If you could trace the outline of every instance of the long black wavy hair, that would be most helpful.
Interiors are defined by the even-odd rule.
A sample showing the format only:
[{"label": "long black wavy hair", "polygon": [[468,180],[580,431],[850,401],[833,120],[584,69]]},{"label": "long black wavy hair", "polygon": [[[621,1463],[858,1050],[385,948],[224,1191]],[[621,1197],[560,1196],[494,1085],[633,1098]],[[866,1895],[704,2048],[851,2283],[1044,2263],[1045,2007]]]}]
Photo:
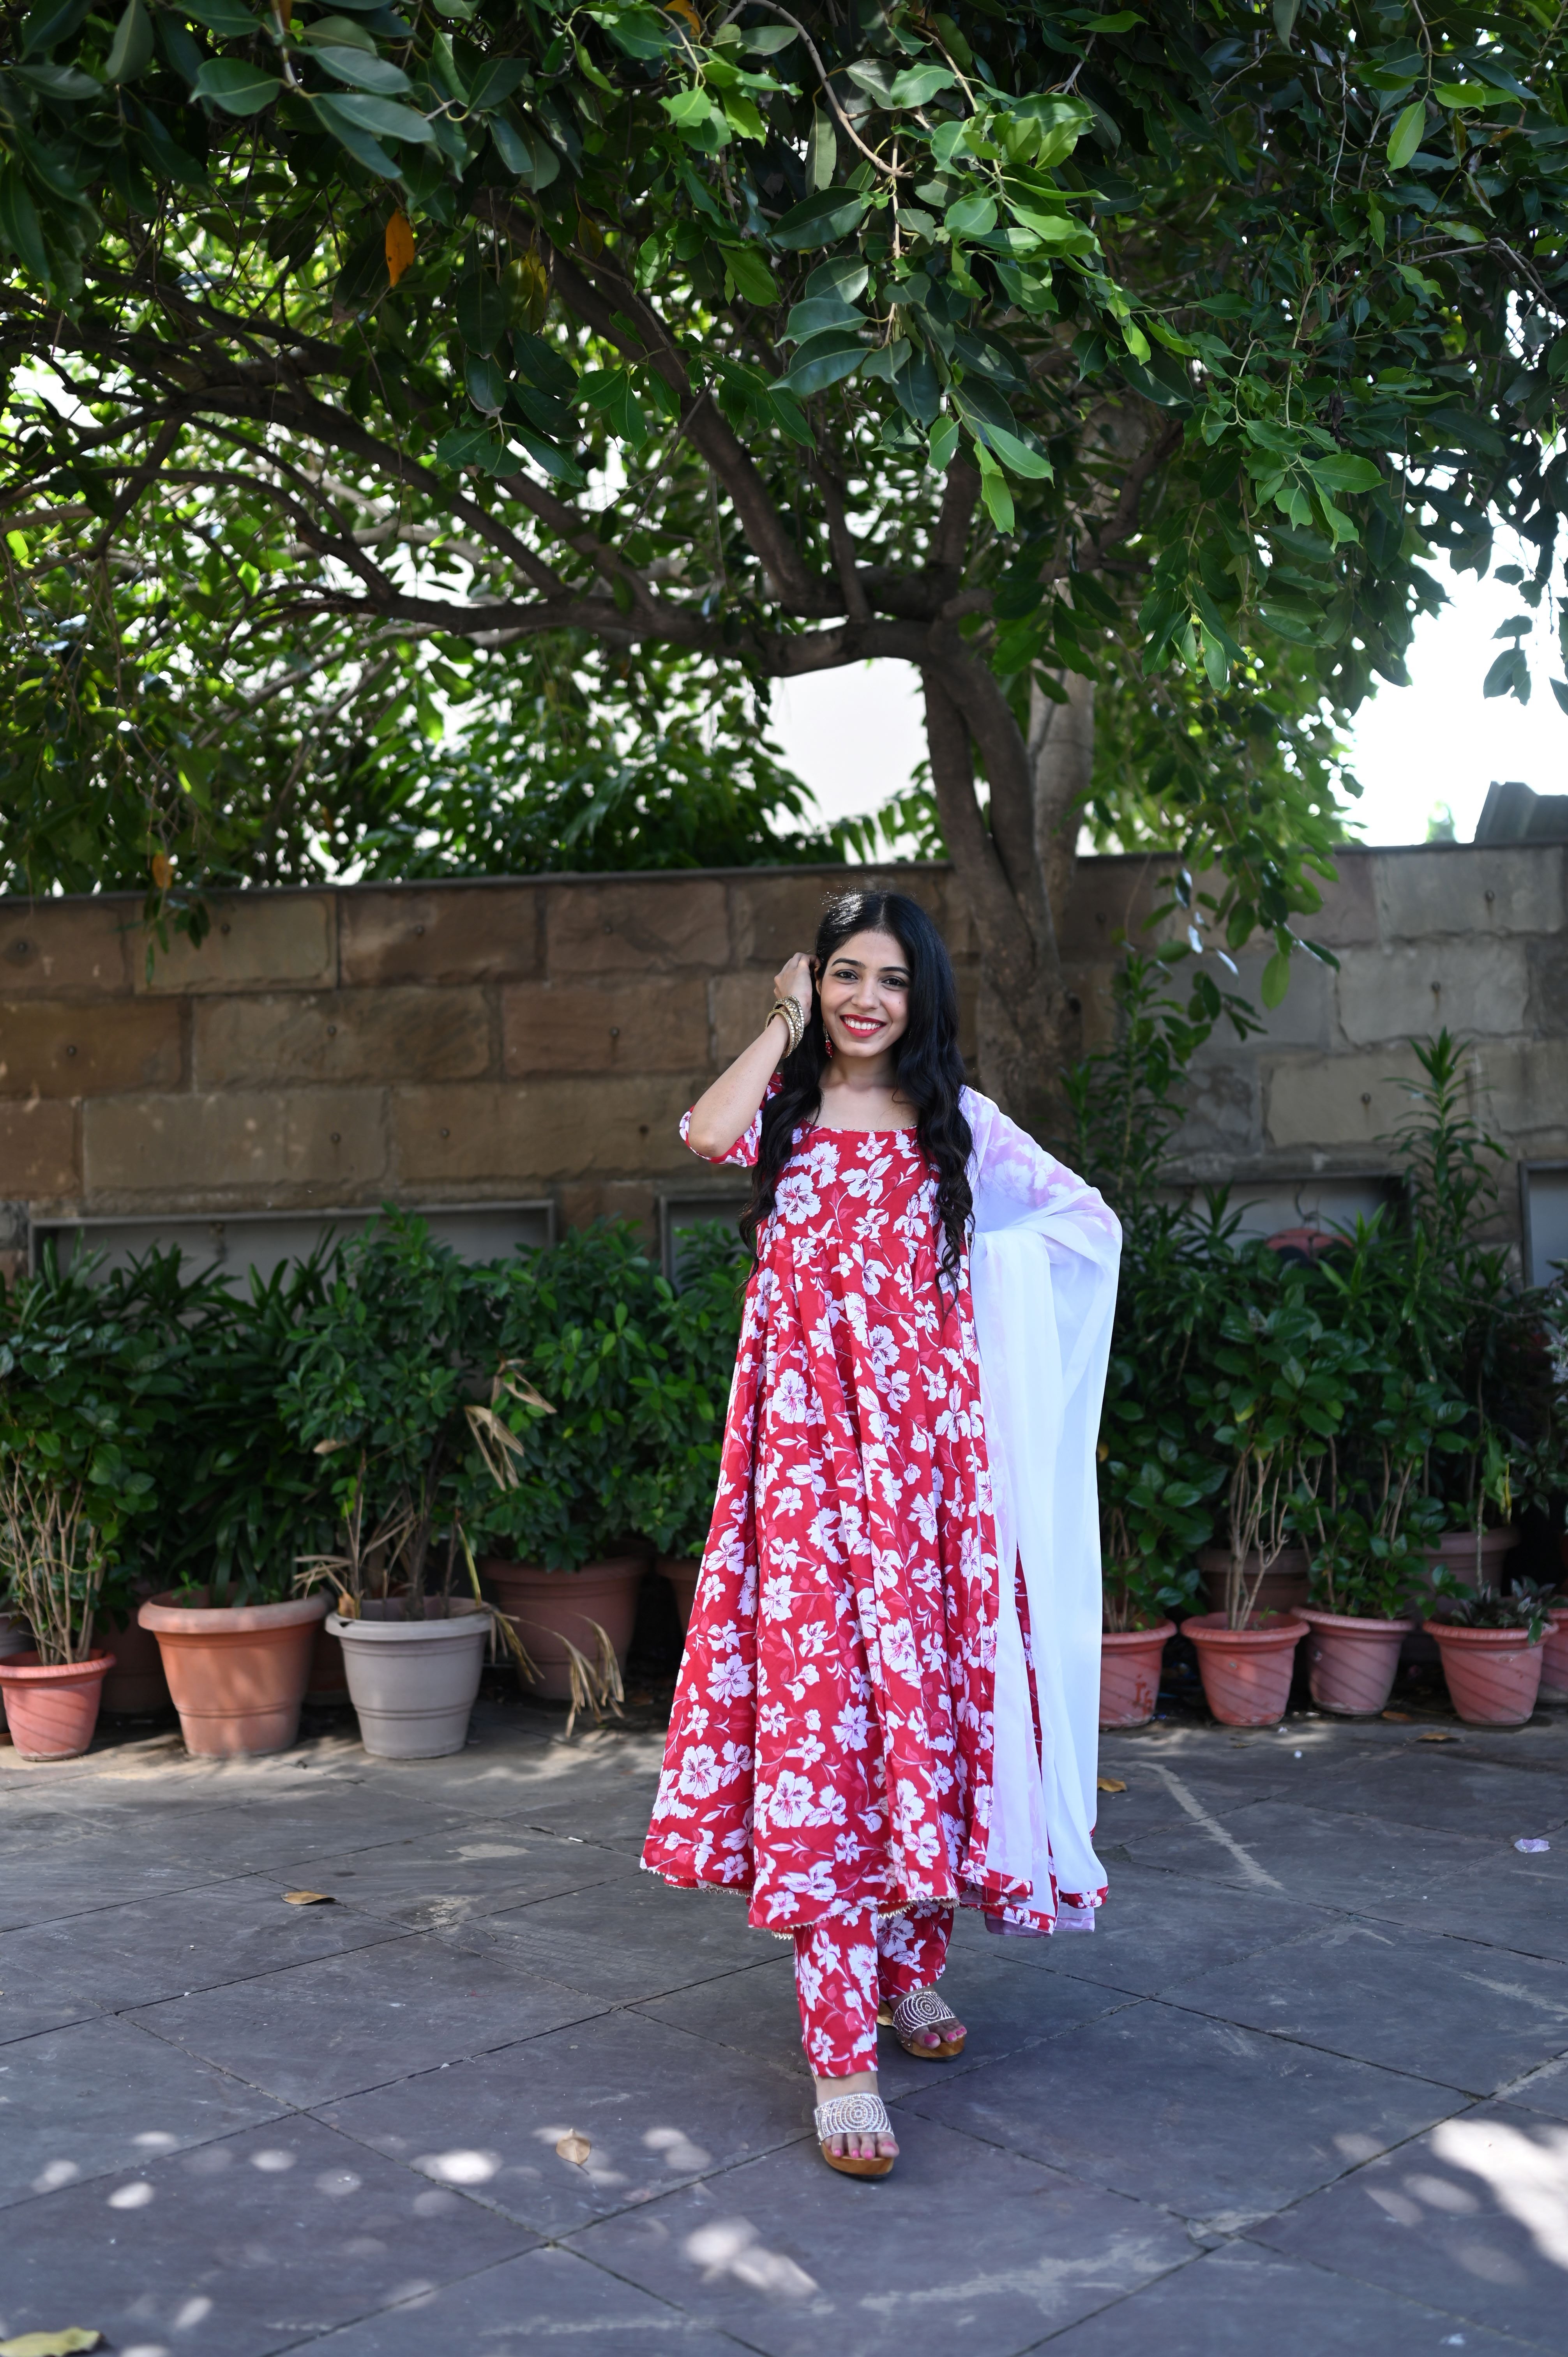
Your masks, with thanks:
[{"label": "long black wavy hair", "polygon": [[[819,976],[848,937],[863,931],[883,931],[898,941],[909,974],[908,1028],[895,1047],[895,1088],[915,1108],[917,1138],[937,1176],[936,1207],[945,1237],[940,1271],[955,1284],[973,1209],[966,1168],[972,1149],[972,1133],[959,1100],[966,1075],[958,1042],[959,1010],[955,979],[942,935],[918,904],[902,894],[862,889],[832,899],[819,929],[814,951]],[[765,1103],[751,1204],[739,1225],[755,1260],[758,1231],[774,1207],[777,1184],[789,1157],[794,1131],[820,1110],[822,1075],[829,1055],[819,996],[814,989],[811,1012],[800,1046],[779,1067],[779,1088]]]}]

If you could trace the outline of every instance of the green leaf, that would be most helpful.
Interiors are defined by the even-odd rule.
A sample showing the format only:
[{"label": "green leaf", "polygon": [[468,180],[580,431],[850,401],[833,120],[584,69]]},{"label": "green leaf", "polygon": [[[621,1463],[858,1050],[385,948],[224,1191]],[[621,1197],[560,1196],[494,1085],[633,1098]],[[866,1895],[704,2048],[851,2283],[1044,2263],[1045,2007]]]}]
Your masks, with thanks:
[{"label": "green leaf", "polygon": [[1288,991],[1290,975],[1290,953],[1288,950],[1277,950],[1266,964],[1261,980],[1260,993],[1264,1007],[1271,1010],[1282,1004]]},{"label": "green leaf", "polygon": [[805,339],[795,354],[789,368],[777,382],[800,399],[806,399],[853,374],[867,353],[856,330],[832,327]]},{"label": "green leaf", "polygon": [[812,250],[834,243],[859,227],[870,206],[870,197],[854,189],[840,188],[825,189],[790,209],[775,222],[769,233],[770,242],[786,250]]},{"label": "green leaf", "polygon": [[1377,490],[1382,479],[1380,471],[1371,460],[1352,453],[1340,453],[1308,462],[1308,471],[1322,490],[1332,493],[1357,494]]},{"label": "green leaf", "polygon": [[994,227],[998,215],[995,201],[988,196],[963,199],[948,207],[945,216],[945,225],[953,236],[972,237],[983,236]]},{"label": "green leaf", "polygon": [[1433,95],[1442,106],[1450,110],[1482,108],[1489,102],[1493,94],[1486,86],[1477,84],[1440,83],[1434,86]]},{"label": "green leaf", "polygon": [[758,307],[769,306],[779,299],[778,285],[761,254],[755,246],[746,245],[722,247],[725,271],[738,294],[746,300]]},{"label": "green leaf", "polygon": [[480,69],[473,83],[468,101],[471,111],[478,113],[491,112],[510,97],[528,78],[527,68],[522,60],[515,59],[489,59]]},{"label": "green leaf", "polygon": [[145,70],[155,54],[152,23],[143,0],[129,0],[118,23],[105,64],[105,77],[110,83],[118,85],[135,81]]},{"label": "green leaf", "polygon": [[1403,168],[1419,148],[1425,123],[1425,100],[1417,99],[1407,105],[1397,117],[1388,142],[1387,158],[1390,168],[1396,171]]},{"label": "green leaf", "polygon": [[499,414],[505,400],[508,388],[505,375],[494,360],[481,353],[469,351],[465,362],[465,376],[468,397],[477,408],[491,415]]},{"label": "green leaf", "polygon": [[25,58],[52,48],[75,33],[86,19],[91,0],[41,0],[24,19],[21,28],[21,53]]},{"label": "green leaf", "polygon": [[983,502],[998,531],[1010,533],[1015,524],[1015,503],[1005,478],[983,445],[976,447],[981,466],[981,487]]},{"label": "green leaf", "polygon": [[34,279],[46,285],[51,283],[51,274],[37,210],[17,167],[8,161],[0,167],[0,232],[19,262]]},{"label": "green leaf", "polygon": [[222,38],[240,39],[252,38],[262,29],[253,13],[241,5],[241,0],[179,0],[180,12]]},{"label": "green leaf", "polygon": [[297,38],[312,47],[333,47],[350,48],[371,56],[378,54],[374,38],[366,28],[353,18],[340,15],[329,15],[313,21],[300,29]]},{"label": "green leaf", "polygon": [[923,106],[935,95],[954,86],[956,77],[945,65],[928,61],[906,69],[896,76],[888,91],[889,105],[897,108]]},{"label": "green leaf", "polygon": [[413,108],[373,96],[357,94],[312,99],[319,112],[330,110],[334,119],[346,119],[357,127],[379,137],[406,140],[417,144],[433,144],[435,135],[428,121]]},{"label": "green leaf", "polygon": [[960,428],[956,420],[950,417],[943,417],[931,431],[929,444],[930,467],[936,472],[945,474],[952,459],[960,436]]},{"label": "green leaf", "polygon": [[532,124],[518,125],[509,111],[503,110],[488,117],[491,138],[505,167],[536,192],[551,185],[560,174],[560,159],[552,143]]},{"label": "green leaf", "polygon": [[346,112],[347,102],[328,94],[310,94],[307,99],[320,121],[349,153],[378,176],[390,180],[399,178],[400,167],[371,135]]},{"label": "green leaf", "polygon": [[508,290],[499,278],[481,268],[467,272],[456,289],[455,309],[459,331],[468,350],[486,355],[493,353],[509,326],[510,300]]},{"label": "green leaf", "polygon": [[394,64],[377,56],[367,56],[357,48],[321,45],[311,53],[326,70],[355,88],[388,96],[407,92],[412,88],[407,75]]},{"label": "green leaf", "polygon": [[216,59],[204,62],[194,86],[194,94],[235,116],[242,117],[258,113],[274,102],[283,87],[280,79],[247,62],[231,59]]}]

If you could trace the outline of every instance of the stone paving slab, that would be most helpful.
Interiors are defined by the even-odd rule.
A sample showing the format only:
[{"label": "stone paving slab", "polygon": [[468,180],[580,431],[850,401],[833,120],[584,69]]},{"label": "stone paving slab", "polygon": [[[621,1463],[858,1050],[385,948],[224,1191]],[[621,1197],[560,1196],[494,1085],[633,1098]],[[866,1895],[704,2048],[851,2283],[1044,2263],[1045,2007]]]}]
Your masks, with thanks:
[{"label": "stone paving slab", "polygon": [[900,2160],[886,2180],[835,2180],[806,2142],[618,2216],[573,2238],[572,2247],[772,2357],[817,2357],[831,2349],[863,2356],[1014,2357],[1068,2323],[1191,2256],[1191,2242],[1176,2221],[1155,2209],[1076,2183],[1016,2154],[978,2145],[897,2105]]},{"label": "stone paving slab", "polygon": [[[972,2034],[956,2065],[916,2063],[885,2036],[884,2083],[904,2147],[892,2178],[866,2185],[832,2175],[815,2153],[787,1945],[750,1931],[734,1899],[671,1891],[636,1867],[661,1746],[649,1727],[561,1733],[561,1716],[487,1700],[466,1751],[435,1763],[370,1762],[340,1713],[275,1760],[196,1762],[168,1732],[107,1737],[84,1761],[36,1770],[0,1751],[0,2331],[97,2323],[120,2357],[267,2357],[316,2347],[347,2357],[481,2357],[548,2348],[692,2357],[1071,2352],[1071,2357],[1344,2357],[1568,2346],[1568,1720],[1424,1745],[1424,1721],[1341,1727],[1311,1717],[1242,1734],[1181,1721],[1105,1741],[1100,1835],[1112,1896],[1093,1936],[1004,1943],[961,1920],[946,1986]],[[286,1907],[292,1884],[328,1891],[331,1906]],[[1529,1858],[1510,1846],[1527,1830],[1554,1842]]]},{"label": "stone paving slab", "polygon": [[336,2324],[419,2296],[530,2247],[535,2236],[452,2190],[422,2188],[409,2173],[310,2118],[298,2115],[51,2196],[21,2213],[0,2274],[0,2325],[8,2332],[91,2319],[120,2356],[192,2351],[201,2357],[258,2357],[317,2341]]},{"label": "stone paving slab", "polygon": [[1320,2255],[1343,2274],[1405,2297],[1431,2301],[1456,2316],[1555,2352],[1568,2351],[1568,2126],[1505,2104],[1493,2104],[1454,2115],[1412,2144],[1253,2230],[1253,2238],[1285,2254]]}]

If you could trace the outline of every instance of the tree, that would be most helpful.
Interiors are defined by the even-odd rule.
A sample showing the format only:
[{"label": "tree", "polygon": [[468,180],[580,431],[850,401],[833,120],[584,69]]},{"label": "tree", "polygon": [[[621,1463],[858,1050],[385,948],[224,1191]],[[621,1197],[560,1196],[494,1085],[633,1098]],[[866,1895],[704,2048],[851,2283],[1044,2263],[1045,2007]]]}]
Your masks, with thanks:
[{"label": "tree", "polygon": [[[80,597],[86,612],[138,503],[190,503],[276,620],[349,617],[360,635],[507,644],[574,634],[771,680],[885,655],[920,670],[936,809],[983,943],[982,1060],[987,1085],[1036,1126],[1074,1027],[1057,937],[1092,739],[1091,685],[1113,691],[1133,759],[1141,693],[1189,871],[1219,872],[1193,917],[1232,946],[1262,924],[1275,937],[1263,995],[1277,998],[1335,834],[1313,715],[1352,708],[1375,674],[1400,681],[1413,612],[1441,596],[1421,562],[1436,546],[1481,565],[1499,511],[1541,552],[1494,684],[1529,693],[1518,643],[1548,583],[1564,470],[1550,442],[1568,344],[1559,330],[1566,121],[1552,19],[1533,5],[1161,5],[1117,12],[985,0],[932,14],[896,0],[754,1],[703,17],[692,0],[425,0],[407,17],[382,0],[280,0],[261,17],[236,0],[130,0],[113,26],[80,0],[44,0],[5,27],[0,227],[14,257],[3,333],[12,379],[6,500],[16,517],[83,510]],[[1223,715],[1223,759],[1193,751],[1206,708]],[[1277,703],[1279,732],[1255,736],[1240,713]]]}]

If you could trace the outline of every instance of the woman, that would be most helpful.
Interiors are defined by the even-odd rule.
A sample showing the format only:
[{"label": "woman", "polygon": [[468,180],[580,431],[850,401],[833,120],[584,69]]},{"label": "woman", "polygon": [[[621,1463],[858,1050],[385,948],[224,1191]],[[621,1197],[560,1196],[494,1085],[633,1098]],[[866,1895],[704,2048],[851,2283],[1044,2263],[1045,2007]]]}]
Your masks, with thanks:
[{"label": "woman", "polygon": [[918,905],[898,894],[857,891],[829,907],[813,956],[789,959],[765,1028],[682,1120],[682,1136],[704,1159],[756,1166],[746,1232],[754,1255],[714,1512],[643,1864],[673,1883],[747,1891],[752,1923],[794,1937],[798,1992],[822,2156],[846,2174],[886,2175],[897,2149],[875,2076],[879,2017],[911,2054],[938,2060],[962,2050],[965,2029],[935,1992],[957,1903],[981,1907],[992,1931],[1045,1933],[1064,1921],[1090,1927],[1105,1882],[1092,1848],[1100,1619],[1094,1454],[1121,1232],[1102,1201],[963,1082],[953,974],[940,936]]}]

